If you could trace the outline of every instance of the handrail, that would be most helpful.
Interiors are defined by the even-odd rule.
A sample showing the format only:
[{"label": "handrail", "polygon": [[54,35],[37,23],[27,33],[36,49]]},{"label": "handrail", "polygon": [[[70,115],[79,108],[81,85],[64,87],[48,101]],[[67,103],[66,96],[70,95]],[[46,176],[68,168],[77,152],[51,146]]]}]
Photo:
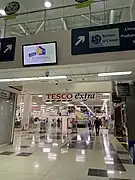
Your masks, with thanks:
[{"label": "handrail", "polygon": [[[76,14],[72,15],[68,15],[56,17],[50,18],[46,18],[45,21],[47,21],[56,20],[62,18],[62,17],[66,18],[77,17],[81,15],[79,14]],[[8,26],[14,26],[18,24],[19,22],[19,24],[28,23],[34,23],[45,20],[42,18],[37,20],[26,21],[26,20],[22,22],[21,21],[16,23],[10,23],[6,25]],[[112,10],[115,10],[127,9],[130,7],[128,6],[121,8],[116,8]],[[97,14],[100,13],[98,14],[103,13],[105,12],[103,11],[99,11],[97,12],[92,12],[91,15]],[[89,13],[83,13],[83,15],[89,15]],[[106,10],[106,12],[110,12],[110,10]],[[40,12],[39,10],[38,12]]]},{"label": "handrail", "polygon": [[[44,9],[37,10],[24,12],[20,13],[16,13],[16,17],[17,16],[23,15],[36,13],[41,12],[54,10],[58,9],[62,9],[66,8],[75,7],[76,5],[77,4],[73,4],[71,5],[67,5],[55,7],[47,9],[44,8]],[[92,1],[92,4],[99,2],[103,2],[102,1],[104,2],[108,0],[94,0],[96,1]],[[1,16],[0,19],[3,18],[7,17],[5,16]]]}]

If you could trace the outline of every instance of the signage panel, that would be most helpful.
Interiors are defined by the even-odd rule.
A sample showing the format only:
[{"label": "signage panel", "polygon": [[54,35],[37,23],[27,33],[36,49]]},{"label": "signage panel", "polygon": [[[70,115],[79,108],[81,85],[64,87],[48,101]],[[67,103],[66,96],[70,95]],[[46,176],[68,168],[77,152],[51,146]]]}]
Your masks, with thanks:
[{"label": "signage panel", "polygon": [[48,43],[45,43],[25,45],[23,45],[23,65],[26,66],[32,66],[47,65],[56,64],[57,62],[57,53],[56,42],[52,42]]},{"label": "signage panel", "polygon": [[9,99],[11,94],[10,93],[10,92],[3,90],[0,89],[0,98],[7,99]]},{"label": "signage panel", "polygon": [[0,39],[0,62],[14,61],[15,52],[16,38],[14,37],[10,38],[4,38]]},{"label": "signage panel", "polygon": [[118,96],[122,96],[127,97],[125,96],[130,96],[130,87],[129,83],[118,83],[117,86],[118,92]]},{"label": "signage panel", "polygon": [[95,100],[96,96],[96,94],[94,93],[55,93],[57,94],[53,93],[55,94],[46,94],[46,100],[85,100],[90,99],[91,100]]},{"label": "signage panel", "polygon": [[77,29],[73,29],[72,32],[72,47],[71,51],[72,55],[89,54],[96,53],[109,52],[124,51],[131,50],[135,50],[135,21],[131,21],[133,22],[130,22],[115,24],[100,26],[84,28]]}]

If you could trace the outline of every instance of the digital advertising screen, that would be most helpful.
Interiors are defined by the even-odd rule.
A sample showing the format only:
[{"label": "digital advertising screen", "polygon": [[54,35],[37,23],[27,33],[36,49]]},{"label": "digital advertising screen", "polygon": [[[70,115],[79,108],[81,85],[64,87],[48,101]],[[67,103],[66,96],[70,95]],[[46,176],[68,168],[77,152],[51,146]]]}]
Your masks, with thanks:
[{"label": "digital advertising screen", "polygon": [[57,43],[55,42],[51,42],[49,43],[31,44],[27,45],[23,45],[22,50],[23,65],[26,66],[33,66],[50,65],[57,64]]}]

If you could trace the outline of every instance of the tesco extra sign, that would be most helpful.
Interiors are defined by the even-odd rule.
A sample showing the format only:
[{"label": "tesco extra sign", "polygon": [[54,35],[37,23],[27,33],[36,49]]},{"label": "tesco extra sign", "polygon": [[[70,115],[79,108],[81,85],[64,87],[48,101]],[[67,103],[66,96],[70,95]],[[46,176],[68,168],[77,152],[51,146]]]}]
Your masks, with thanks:
[{"label": "tesco extra sign", "polygon": [[51,94],[46,94],[46,99],[49,100],[69,100],[76,99],[80,100],[87,99],[95,99],[96,98],[96,94],[94,93],[55,93]]}]

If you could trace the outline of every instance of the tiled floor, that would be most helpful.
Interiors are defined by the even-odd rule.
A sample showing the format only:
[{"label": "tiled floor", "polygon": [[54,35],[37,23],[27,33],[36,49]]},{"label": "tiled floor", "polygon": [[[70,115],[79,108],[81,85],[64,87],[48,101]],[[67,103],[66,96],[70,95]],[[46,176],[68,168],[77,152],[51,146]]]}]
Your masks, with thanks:
[{"label": "tiled floor", "polygon": [[15,136],[14,145],[5,146],[0,148],[0,179],[3,180],[135,180],[135,166],[131,162],[128,152],[126,150],[121,144],[113,135],[109,135],[102,130],[102,135],[96,137],[94,134],[90,135],[87,129],[79,129],[77,134],[64,133],[64,134],[53,129],[42,135],[36,133],[20,132],[16,131]]}]

